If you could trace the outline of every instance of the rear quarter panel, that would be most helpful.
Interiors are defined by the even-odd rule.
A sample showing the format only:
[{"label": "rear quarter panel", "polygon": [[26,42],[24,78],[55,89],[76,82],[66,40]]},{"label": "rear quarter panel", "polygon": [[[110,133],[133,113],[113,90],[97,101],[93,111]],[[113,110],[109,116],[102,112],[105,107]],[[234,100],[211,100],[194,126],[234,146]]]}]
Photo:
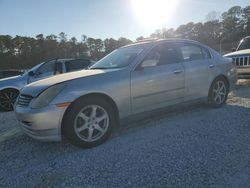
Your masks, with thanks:
[{"label": "rear quarter panel", "polygon": [[230,90],[231,89],[235,86],[237,79],[237,73],[236,68],[233,64],[233,62],[231,58],[227,58],[222,56],[216,52],[214,53],[213,53],[216,63],[217,68],[214,77],[221,75],[225,76],[229,82],[230,86]]}]

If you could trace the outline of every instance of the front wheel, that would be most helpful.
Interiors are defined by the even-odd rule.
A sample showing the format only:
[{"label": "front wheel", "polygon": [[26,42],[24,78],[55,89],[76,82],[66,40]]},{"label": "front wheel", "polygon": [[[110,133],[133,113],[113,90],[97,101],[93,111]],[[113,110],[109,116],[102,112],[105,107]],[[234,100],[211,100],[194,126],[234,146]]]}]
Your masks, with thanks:
[{"label": "front wheel", "polygon": [[228,96],[229,88],[228,90],[228,85],[225,79],[223,78],[218,78],[214,80],[210,88],[209,92],[208,101],[210,105],[210,106],[215,107],[220,107],[225,104],[226,101]]},{"label": "front wheel", "polygon": [[108,139],[112,132],[116,122],[114,121],[116,120],[115,116],[114,111],[111,105],[104,100],[97,98],[82,98],[76,102],[71,106],[69,110],[66,114],[64,120],[62,130],[63,135],[69,140],[69,142],[78,147],[85,148],[89,148],[94,147],[102,143]]},{"label": "front wheel", "polygon": [[12,111],[14,109],[14,105],[17,98],[19,94],[20,93],[16,90],[12,89],[6,89],[2,91],[0,91],[0,109],[4,111]]}]

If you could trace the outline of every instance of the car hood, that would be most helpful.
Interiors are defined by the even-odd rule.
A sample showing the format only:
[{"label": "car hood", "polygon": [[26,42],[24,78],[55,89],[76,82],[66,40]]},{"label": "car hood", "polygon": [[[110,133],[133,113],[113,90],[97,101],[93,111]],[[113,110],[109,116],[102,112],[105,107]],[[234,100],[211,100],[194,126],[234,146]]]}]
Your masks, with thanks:
[{"label": "car hood", "polygon": [[13,86],[18,85],[21,83],[26,84],[27,82],[27,78],[26,76],[22,76],[18,75],[20,76],[15,76],[6,78],[0,79],[0,89],[3,87],[9,87]]},{"label": "car hood", "polygon": [[101,70],[95,69],[97,70],[85,70],[68,73],[63,74],[54,76],[49,78],[34,82],[26,86],[22,89],[21,93],[33,96],[34,97],[38,96],[42,91],[53,85],[76,79],[92,76],[105,73],[105,72],[109,72],[106,70]]},{"label": "car hood", "polygon": [[244,50],[240,50],[235,52],[229,53],[223,56],[226,56],[224,57],[237,56],[246,55],[250,55],[250,49],[246,49]]},{"label": "car hood", "polygon": [[18,80],[23,76],[17,75],[19,76],[14,76],[0,79],[0,82],[4,82],[2,81],[6,82],[11,81]]}]

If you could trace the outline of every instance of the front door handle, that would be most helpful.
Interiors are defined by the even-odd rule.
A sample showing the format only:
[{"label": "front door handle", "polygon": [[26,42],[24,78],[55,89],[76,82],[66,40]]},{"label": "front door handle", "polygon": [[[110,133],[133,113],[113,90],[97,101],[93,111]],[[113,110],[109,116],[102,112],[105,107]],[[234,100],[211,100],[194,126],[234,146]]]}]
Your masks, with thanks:
[{"label": "front door handle", "polygon": [[216,66],[212,64],[208,66],[210,67],[208,68],[214,68]]},{"label": "front door handle", "polygon": [[174,74],[179,74],[183,71],[181,70],[176,70],[175,69]]}]

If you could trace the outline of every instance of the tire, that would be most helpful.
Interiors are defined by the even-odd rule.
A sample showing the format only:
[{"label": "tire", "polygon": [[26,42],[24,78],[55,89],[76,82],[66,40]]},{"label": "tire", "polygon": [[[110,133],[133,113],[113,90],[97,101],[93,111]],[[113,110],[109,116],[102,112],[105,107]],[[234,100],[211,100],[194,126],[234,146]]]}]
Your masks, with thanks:
[{"label": "tire", "polygon": [[14,105],[19,94],[19,91],[15,89],[7,89],[0,91],[0,109],[3,111],[13,111],[14,107]]},{"label": "tire", "polygon": [[220,107],[224,105],[227,99],[229,90],[229,86],[226,80],[222,77],[219,77],[215,79],[211,85],[210,90],[209,88],[208,103],[211,107],[217,108]]},{"label": "tire", "polygon": [[107,140],[111,135],[113,131],[116,124],[116,117],[115,112],[111,105],[106,101],[100,98],[88,97],[84,97],[86,98],[81,98],[75,102],[70,106],[68,111],[67,111],[63,120],[62,129],[62,133],[68,140],[72,144],[78,147],[83,148],[90,148],[95,147],[101,144]]}]

